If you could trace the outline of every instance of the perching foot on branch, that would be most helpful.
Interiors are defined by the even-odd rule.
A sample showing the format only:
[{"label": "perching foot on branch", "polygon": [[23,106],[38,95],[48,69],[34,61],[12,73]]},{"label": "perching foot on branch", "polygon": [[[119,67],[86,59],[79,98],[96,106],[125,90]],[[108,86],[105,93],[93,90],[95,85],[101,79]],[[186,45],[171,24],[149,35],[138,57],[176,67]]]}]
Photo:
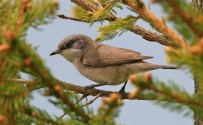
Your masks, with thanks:
[{"label": "perching foot on branch", "polygon": [[125,92],[125,88],[128,81],[127,80],[119,91],[119,93],[120,93],[122,97],[126,95],[128,93]]}]

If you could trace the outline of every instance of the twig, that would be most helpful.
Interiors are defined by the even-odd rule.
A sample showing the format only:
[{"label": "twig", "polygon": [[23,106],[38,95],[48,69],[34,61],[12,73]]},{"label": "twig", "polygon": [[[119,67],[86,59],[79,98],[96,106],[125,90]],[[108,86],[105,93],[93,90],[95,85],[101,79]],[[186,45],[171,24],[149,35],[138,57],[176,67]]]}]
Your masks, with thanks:
[{"label": "twig", "polygon": [[30,84],[34,83],[36,81],[32,80],[20,79],[8,78],[8,80],[21,83]]},{"label": "twig", "polygon": [[57,119],[61,119],[67,114],[65,112]]},{"label": "twig", "polygon": [[94,101],[100,97],[101,93],[99,93],[99,94],[95,96],[95,97],[84,104],[79,106],[83,107],[89,105],[94,102]]},{"label": "twig", "polygon": [[74,105],[76,105],[85,98],[88,96],[84,94],[83,96],[76,101]]},{"label": "twig", "polygon": [[[18,79],[8,78],[8,80],[16,82],[23,83],[27,85],[29,87],[30,91],[33,90],[37,90],[43,88],[42,86],[33,86],[33,83],[37,84],[38,81],[34,80]],[[31,86],[30,87],[30,85],[31,85]]]},{"label": "twig", "polygon": [[[63,14],[57,14],[58,17],[63,19],[67,19],[80,22],[84,22],[89,23],[89,21],[85,20],[84,20],[77,18],[66,16]],[[94,22],[102,21],[104,19],[96,19],[98,20],[94,20]]]},{"label": "twig", "polygon": [[57,14],[57,15],[59,18],[72,20],[80,22],[84,22],[88,23],[88,21],[83,20],[76,18],[71,17],[63,15],[64,14]]}]

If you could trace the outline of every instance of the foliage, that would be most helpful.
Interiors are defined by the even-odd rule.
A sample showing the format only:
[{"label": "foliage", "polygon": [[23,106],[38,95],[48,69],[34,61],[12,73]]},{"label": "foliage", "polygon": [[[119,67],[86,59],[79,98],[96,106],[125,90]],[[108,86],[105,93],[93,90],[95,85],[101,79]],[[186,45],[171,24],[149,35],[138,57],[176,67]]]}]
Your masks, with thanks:
[{"label": "foliage", "polygon": [[[89,106],[83,107],[75,105],[75,101],[79,100],[79,96],[72,92],[74,88],[68,87],[63,84],[52,75],[44,62],[33,47],[27,43],[25,36],[28,29],[33,28],[38,29],[40,25],[45,25],[55,18],[53,18],[59,6],[57,1],[53,0],[0,0],[0,7],[0,67],[0,124],[6,125],[25,124],[57,124],[96,125],[114,125],[118,124],[115,119],[119,114],[119,109],[122,105],[122,97],[117,93],[112,93],[107,97],[103,98],[101,104],[95,113]],[[166,50],[167,58],[168,62],[175,65],[181,69],[187,69],[194,77],[195,94],[191,95],[180,87],[172,80],[167,84],[159,80],[154,78],[150,75],[138,76],[130,78],[136,87],[136,89],[128,95],[127,99],[134,99],[151,100],[165,109],[182,113],[186,116],[193,117],[197,120],[203,121],[202,107],[203,91],[203,39],[200,38],[203,36],[203,17],[201,11],[192,7],[192,4],[183,0],[175,1],[176,0],[164,1],[153,1],[161,6],[168,16],[168,20],[161,20],[154,15],[151,11],[146,8],[144,3],[140,0],[125,0],[121,1],[117,0],[71,0],[77,5],[71,9],[73,15],[77,21],[87,22],[91,25],[98,21],[109,21],[109,24],[99,27],[98,31],[101,32],[97,40],[100,41],[114,38],[118,35],[122,35],[125,31],[129,30],[140,35],[147,40],[157,42],[161,44],[170,46]],[[52,116],[45,111],[31,105],[32,92],[36,90],[43,93],[44,98],[55,97],[48,101],[63,111],[69,117],[65,118]],[[124,18],[120,18],[117,14],[117,8],[121,9],[125,7],[129,8],[133,13],[139,15],[136,17],[131,14]],[[135,24],[138,17],[151,25],[157,32],[153,32],[140,27]],[[19,81],[21,71],[32,76],[30,81]],[[168,21],[172,22],[178,33],[167,26]],[[78,89],[75,93],[82,89]]]}]

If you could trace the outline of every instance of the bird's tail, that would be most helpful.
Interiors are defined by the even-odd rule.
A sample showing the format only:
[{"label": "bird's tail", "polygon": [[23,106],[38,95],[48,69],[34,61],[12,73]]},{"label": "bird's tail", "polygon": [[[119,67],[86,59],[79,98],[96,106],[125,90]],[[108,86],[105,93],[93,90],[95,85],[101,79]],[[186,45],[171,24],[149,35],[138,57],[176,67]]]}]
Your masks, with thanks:
[{"label": "bird's tail", "polygon": [[133,73],[140,73],[152,70],[159,69],[177,69],[177,67],[165,65],[158,65],[145,62],[142,62],[138,63],[134,63],[131,65],[130,66],[130,72]]},{"label": "bird's tail", "polygon": [[174,66],[162,65],[157,65],[159,68],[164,69],[176,69],[178,68]]}]

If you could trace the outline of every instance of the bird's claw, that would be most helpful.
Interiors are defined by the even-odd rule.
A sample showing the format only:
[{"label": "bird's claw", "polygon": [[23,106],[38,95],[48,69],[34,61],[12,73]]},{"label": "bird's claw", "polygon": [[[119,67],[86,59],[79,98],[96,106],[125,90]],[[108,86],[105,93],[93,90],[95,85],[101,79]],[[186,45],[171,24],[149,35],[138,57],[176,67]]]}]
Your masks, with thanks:
[{"label": "bird's claw", "polygon": [[122,88],[118,91],[122,97],[126,95],[127,93],[128,92],[124,92],[126,91]]}]

